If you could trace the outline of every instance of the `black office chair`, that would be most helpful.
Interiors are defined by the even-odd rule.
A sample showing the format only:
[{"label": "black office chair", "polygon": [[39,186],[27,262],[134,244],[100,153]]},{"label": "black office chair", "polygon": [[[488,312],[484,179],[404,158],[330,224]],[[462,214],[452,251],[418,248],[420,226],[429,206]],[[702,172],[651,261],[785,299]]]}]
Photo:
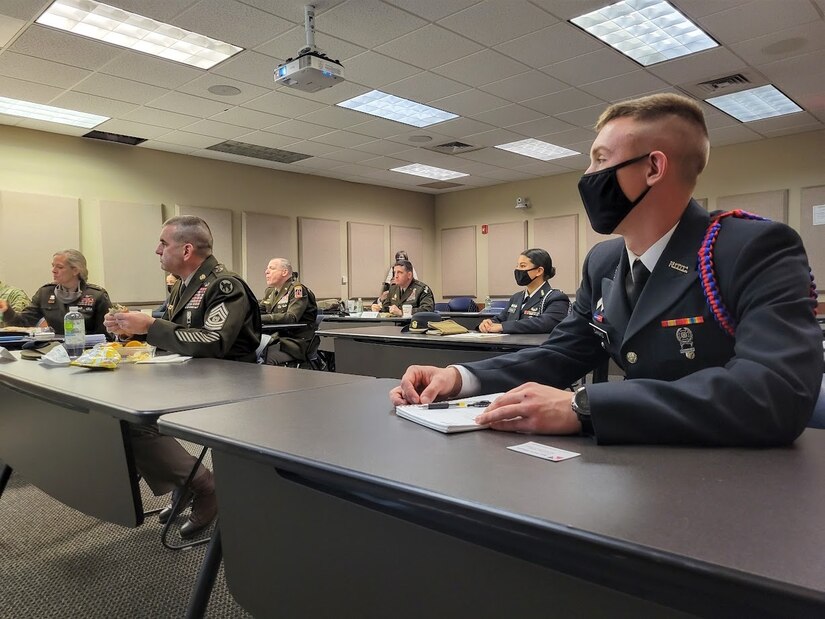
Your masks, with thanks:
[{"label": "black office chair", "polygon": [[477,312],[478,308],[471,297],[455,297],[450,299],[448,303],[449,311],[456,312]]},{"label": "black office chair", "polygon": [[[313,338],[307,351],[306,360],[296,360],[285,363],[283,367],[290,367],[302,369],[309,369],[319,371],[325,371],[329,370],[329,365],[322,352],[318,350],[320,345],[320,337],[316,334]],[[319,313],[315,320],[315,324],[316,332],[322,322],[325,315]]]},{"label": "black office chair", "polygon": [[440,312],[445,312],[450,311],[450,308],[448,303],[435,302],[435,308],[434,306],[435,311]]}]

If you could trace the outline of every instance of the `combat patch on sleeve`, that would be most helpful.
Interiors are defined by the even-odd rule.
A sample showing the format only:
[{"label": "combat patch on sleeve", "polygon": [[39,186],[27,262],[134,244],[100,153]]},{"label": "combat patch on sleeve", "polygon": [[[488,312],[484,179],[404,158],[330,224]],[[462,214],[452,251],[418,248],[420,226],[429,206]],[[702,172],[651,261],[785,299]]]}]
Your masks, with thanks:
[{"label": "combat patch on sleeve", "polygon": [[219,286],[220,291],[225,294],[229,294],[234,290],[234,286],[231,280],[225,279],[220,281]]}]

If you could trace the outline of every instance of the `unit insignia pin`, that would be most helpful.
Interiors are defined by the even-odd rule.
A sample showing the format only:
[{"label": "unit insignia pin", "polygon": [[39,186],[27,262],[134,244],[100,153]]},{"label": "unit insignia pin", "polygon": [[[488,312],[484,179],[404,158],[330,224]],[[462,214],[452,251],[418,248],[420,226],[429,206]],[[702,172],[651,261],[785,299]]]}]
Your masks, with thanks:
[{"label": "unit insignia pin", "polygon": [[675,335],[680,347],[680,353],[685,355],[687,359],[695,359],[695,349],[693,346],[693,334],[690,328],[682,327],[677,329]]}]

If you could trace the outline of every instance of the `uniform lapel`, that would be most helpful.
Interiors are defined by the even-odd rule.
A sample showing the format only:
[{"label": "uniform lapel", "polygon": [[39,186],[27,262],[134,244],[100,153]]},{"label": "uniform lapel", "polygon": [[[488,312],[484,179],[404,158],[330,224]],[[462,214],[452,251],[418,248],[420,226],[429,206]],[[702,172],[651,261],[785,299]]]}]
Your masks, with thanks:
[{"label": "uniform lapel", "polygon": [[[548,283],[544,282],[540,288],[522,304],[520,315],[523,315],[525,311],[531,309],[540,304],[545,295],[549,293],[550,287]],[[526,290],[523,294],[527,294]]]},{"label": "uniform lapel", "polygon": [[627,327],[624,340],[628,340],[651,321],[657,319],[681,298],[690,286],[698,286],[698,275],[696,268],[698,250],[709,222],[709,215],[692,200],[678,225],[643,289]]},{"label": "uniform lapel", "polygon": [[606,277],[602,279],[601,289],[604,314],[611,326],[620,334],[624,332],[630,318],[628,302],[623,282],[628,270],[628,260],[625,245],[619,245],[621,253],[618,264],[611,279]]}]

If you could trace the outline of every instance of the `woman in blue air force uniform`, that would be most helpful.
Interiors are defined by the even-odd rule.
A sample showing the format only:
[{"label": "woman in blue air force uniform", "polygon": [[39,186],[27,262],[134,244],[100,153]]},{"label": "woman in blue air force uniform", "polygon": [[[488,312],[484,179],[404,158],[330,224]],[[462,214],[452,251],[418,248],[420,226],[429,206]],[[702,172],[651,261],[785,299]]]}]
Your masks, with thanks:
[{"label": "woman in blue air force uniform", "polygon": [[527,249],[519,257],[517,267],[514,272],[516,283],[526,289],[512,295],[507,305],[498,316],[483,321],[479,326],[479,331],[487,333],[550,333],[556,325],[568,315],[570,306],[569,298],[561,291],[552,288],[549,281],[555,274],[551,257],[545,249]]}]

